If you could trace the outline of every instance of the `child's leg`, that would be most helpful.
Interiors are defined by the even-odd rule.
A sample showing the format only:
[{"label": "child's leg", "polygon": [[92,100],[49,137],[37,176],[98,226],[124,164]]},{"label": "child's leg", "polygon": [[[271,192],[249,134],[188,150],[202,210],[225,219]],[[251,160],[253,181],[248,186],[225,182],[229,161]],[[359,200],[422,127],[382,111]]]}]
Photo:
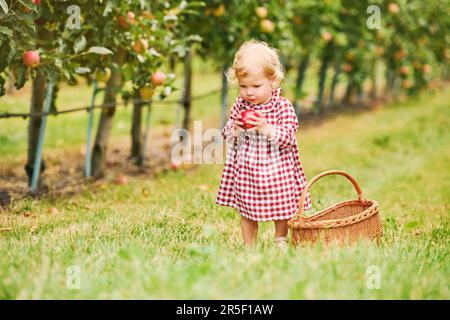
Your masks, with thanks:
[{"label": "child's leg", "polygon": [[243,238],[246,245],[252,245],[256,241],[258,229],[258,222],[256,221],[251,220],[242,216],[241,219],[241,229]]},{"label": "child's leg", "polygon": [[275,237],[274,241],[276,245],[284,251],[287,250],[288,244],[288,229],[287,224],[288,220],[276,220],[274,221],[275,225]]},{"label": "child's leg", "polygon": [[287,237],[288,233],[288,229],[287,222],[290,220],[276,220],[274,221],[275,225],[275,238],[282,237]]}]

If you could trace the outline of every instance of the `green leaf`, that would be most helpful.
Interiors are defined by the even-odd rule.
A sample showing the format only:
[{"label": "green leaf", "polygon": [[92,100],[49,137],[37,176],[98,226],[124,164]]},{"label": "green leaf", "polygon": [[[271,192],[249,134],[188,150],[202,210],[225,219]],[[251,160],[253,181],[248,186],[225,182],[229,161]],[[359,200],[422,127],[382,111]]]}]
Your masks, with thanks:
[{"label": "green leaf", "polygon": [[54,64],[56,67],[61,68],[63,67],[63,63],[61,59],[57,58],[54,59]]},{"label": "green leaf", "polygon": [[112,54],[113,52],[110,50],[104,47],[90,47],[88,51],[89,53],[93,53],[97,54],[102,55]]},{"label": "green leaf", "polygon": [[8,6],[5,0],[0,0],[0,5],[5,13],[5,14],[8,13]]},{"label": "green leaf", "polygon": [[26,7],[31,10],[36,11],[36,5],[30,0],[19,0],[20,3]]},{"label": "green leaf", "polygon": [[83,36],[82,36],[76,40],[73,48],[75,53],[78,53],[84,50],[86,46],[87,41],[85,37]]},{"label": "green leaf", "polygon": [[17,72],[17,76],[15,84],[16,89],[21,89],[24,85],[27,79],[27,75],[28,75],[27,71],[29,70],[23,66],[19,66]]},{"label": "green leaf", "polygon": [[132,80],[132,79],[134,75],[134,71],[131,65],[127,63],[122,66],[122,72],[126,81]]},{"label": "green leaf", "polygon": [[[0,32],[10,37],[14,36],[13,35],[13,31],[10,29],[6,27],[2,26],[0,26]],[[1,1],[3,0],[0,0]]]},{"label": "green leaf", "polygon": [[35,23],[31,17],[26,14],[20,13],[20,12],[16,14],[17,19],[22,21],[26,26],[35,32],[36,31],[36,27]]}]

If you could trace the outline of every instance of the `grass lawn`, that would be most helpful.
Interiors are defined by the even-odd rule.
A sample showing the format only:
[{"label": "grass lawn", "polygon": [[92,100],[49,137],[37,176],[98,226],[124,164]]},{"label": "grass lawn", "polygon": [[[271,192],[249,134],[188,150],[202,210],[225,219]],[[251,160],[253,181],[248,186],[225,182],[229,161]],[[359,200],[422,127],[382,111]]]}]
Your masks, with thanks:
[{"label": "grass lawn", "polygon": [[[361,244],[350,248],[333,248],[326,250],[320,248],[290,249],[285,255],[274,248],[272,242],[274,232],[272,223],[262,223],[257,246],[249,249],[242,246],[238,215],[233,209],[215,205],[214,201],[223,164],[199,165],[194,170],[168,172],[150,180],[144,177],[134,178],[125,186],[109,184],[97,189],[87,187],[82,193],[74,196],[37,201],[25,200],[15,204],[13,210],[0,214],[0,227],[12,227],[11,231],[0,232],[0,299],[111,299],[414,299],[450,299],[449,217],[450,179],[449,163],[450,159],[450,91],[401,103],[394,103],[372,112],[340,115],[317,126],[301,127],[298,136],[303,165],[309,178],[325,170],[340,169],[351,173],[360,184],[366,197],[380,202],[385,232],[381,246]],[[349,182],[341,177],[326,177],[315,184],[312,190],[315,211],[339,201],[355,198],[356,194]],[[58,207],[58,214],[48,214],[50,207]]]}]

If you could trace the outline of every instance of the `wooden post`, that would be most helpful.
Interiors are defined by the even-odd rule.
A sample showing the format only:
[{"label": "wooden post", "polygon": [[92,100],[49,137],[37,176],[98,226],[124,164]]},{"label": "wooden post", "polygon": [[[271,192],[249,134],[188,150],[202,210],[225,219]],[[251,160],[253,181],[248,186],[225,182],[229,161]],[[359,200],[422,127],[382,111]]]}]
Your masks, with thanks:
[{"label": "wooden post", "polygon": [[147,157],[148,153],[148,141],[150,125],[150,119],[152,103],[152,101],[151,99],[148,103],[147,115],[146,120],[146,125],[145,129],[143,146],[142,151],[142,155],[139,159],[139,165],[142,166]]},{"label": "wooden post", "polygon": [[97,94],[100,90],[98,90],[97,81],[93,80],[93,91],[91,101],[89,108],[87,133],[86,147],[85,166],[85,177],[90,177],[92,172],[91,167],[91,136],[92,132],[93,116],[93,110],[95,103],[95,98]]},{"label": "wooden post", "polygon": [[[43,115],[41,119],[41,123],[39,131],[38,141],[37,148],[36,157],[34,162],[32,179],[30,189],[31,192],[35,192],[37,188],[39,177],[41,163],[42,157],[42,151],[46,125],[47,115]],[[50,110],[50,106],[52,98],[54,84],[50,82],[48,85],[45,99],[44,104],[43,112],[46,113]]]}]

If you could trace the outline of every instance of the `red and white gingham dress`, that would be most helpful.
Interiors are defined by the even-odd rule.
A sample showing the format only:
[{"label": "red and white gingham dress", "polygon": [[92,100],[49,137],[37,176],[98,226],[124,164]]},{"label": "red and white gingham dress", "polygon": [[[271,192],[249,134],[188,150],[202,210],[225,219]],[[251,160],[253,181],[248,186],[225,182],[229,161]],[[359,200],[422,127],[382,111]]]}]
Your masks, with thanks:
[{"label": "red and white gingham dress", "polygon": [[[233,207],[237,209],[241,215],[255,221],[285,220],[294,217],[297,212],[300,195],[306,186],[307,182],[300,160],[296,137],[298,126],[298,120],[292,105],[287,99],[281,96],[282,89],[279,88],[273,91],[271,100],[265,104],[255,105],[238,96],[231,110],[230,117],[222,131],[223,136],[227,142],[227,156],[216,200],[216,204]],[[273,138],[269,139],[263,135],[254,132],[243,132],[237,137],[232,137],[231,132],[235,120],[242,111],[250,109],[261,111],[265,116],[268,123],[274,126]],[[311,209],[311,200],[308,193],[304,206],[305,211]]]}]

